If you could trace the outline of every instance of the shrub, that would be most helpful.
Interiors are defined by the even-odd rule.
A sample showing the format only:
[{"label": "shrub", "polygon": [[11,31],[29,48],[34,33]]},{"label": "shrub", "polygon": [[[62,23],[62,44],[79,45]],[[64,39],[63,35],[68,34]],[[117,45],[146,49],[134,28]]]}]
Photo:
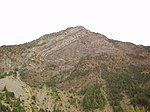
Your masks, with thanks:
[{"label": "shrub", "polygon": [[98,109],[98,108],[102,110],[106,104],[105,98],[104,97],[101,92],[100,87],[102,87],[98,84],[95,84],[87,88],[87,90],[85,90],[85,93],[83,101],[83,106],[85,110],[91,110]]}]

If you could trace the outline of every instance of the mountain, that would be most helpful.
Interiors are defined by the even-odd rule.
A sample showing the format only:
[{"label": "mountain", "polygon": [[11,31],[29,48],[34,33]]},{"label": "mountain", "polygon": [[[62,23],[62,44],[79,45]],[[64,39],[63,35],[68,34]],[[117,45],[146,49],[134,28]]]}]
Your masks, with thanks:
[{"label": "mountain", "polygon": [[[84,111],[105,112],[118,112],[140,110],[150,111],[150,47],[148,46],[135,45],[131,43],[112,40],[101,34],[92,32],[81,26],[71,27],[56,33],[47,34],[34,41],[20,45],[8,46],[0,46],[0,90],[2,91],[0,95],[1,100],[0,104],[3,108],[5,104],[6,109],[10,110],[22,108],[22,112],[26,111],[45,112],[45,111],[56,112],[62,111],[67,112],[80,112]],[[13,107],[12,98],[17,100],[18,98],[21,103],[20,107]],[[14,95],[9,102],[7,99],[8,95],[5,99],[4,95],[12,92]],[[0,109],[4,112],[4,108]]]}]

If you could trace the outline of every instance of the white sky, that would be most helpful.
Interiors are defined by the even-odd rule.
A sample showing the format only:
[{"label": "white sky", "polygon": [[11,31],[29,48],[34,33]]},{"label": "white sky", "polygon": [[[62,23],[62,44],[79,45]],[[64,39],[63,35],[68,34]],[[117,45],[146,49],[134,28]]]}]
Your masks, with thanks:
[{"label": "white sky", "polygon": [[31,41],[38,38],[43,35],[46,34],[59,31],[68,28],[66,27],[71,27],[80,25],[92,31],[101,33],[105,35],[109,38],[122,41],[135,43],[136,44],[150,45],[150,0],[0,0],[0,45],[5,45],[20,44],[26,42]]}]

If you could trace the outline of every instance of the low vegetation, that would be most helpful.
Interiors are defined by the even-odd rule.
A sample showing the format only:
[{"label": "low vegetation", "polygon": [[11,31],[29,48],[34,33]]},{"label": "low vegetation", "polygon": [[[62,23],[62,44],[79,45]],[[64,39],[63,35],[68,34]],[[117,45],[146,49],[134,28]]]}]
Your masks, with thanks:
[{"label": "low vegetation", "polygon": [[84,110],[88,110],[87,111],[96,109],[100,109],[100,110],[104,109],[104,108],[106,104],[106,102],[104,96],[102,94],[100,88],[101,90],[101,86],[99,84],[95,84],[89,87],[85,90],[83,91],[85,92],[81,92],[84,94],[83,105]]},{"label": "low vegetation", "polygon": [[131,103],[133,106],[137,106],[142,107],[146,109],[146,111],[149,111],[150,109],[150,89],[149,89],[142,87],[142,83],[144,86],[144,83],[148,82],[149,78],[150,78],[150,74],[145,75],[147,76],[141,74],[141,70],[142,71],[148,67],[141,66],[143,67],[134,66],[130,66],[129,69],[129,70],[116,73],[110,72],[107,71],[107,68],[104,64],[103,71],[103,77],[107,82],[107,86],[109,90],[108,95],[108,99],[113,108],[115,112],[123,112],[123,110],[120,104],[121,101],[123,97],[122,93],[127,94],[131,99]]},{"label": "low vegetation", "polygon": [[144,46],[144,48],[150,52],[150,46]]},{"label": "low vegetation", "polygon": [[25,109],[25,108],[22,103],[20,99],[21,98],[15,98],[15,96],[13,92],[9,92],[5,86],[3,90],[0,94],[0,112],[26,112]]},{"label": "low vegetation", "polygon": [[0,79],[3,78],[5,78],[7,76],[11,76],[16,77],[17,76],[17,72],[15,71],[11,71],[7,72],[1,72],[0,75]]}]

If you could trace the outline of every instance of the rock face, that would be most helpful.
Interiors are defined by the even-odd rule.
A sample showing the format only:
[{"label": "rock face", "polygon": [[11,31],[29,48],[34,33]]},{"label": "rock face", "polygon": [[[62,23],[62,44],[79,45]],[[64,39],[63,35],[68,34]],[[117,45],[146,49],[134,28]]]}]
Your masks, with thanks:
[{"label": "rock face", "polygon": [[[136,64],[141,63],[150,65],[149,64],[150,56],[148,52],[142,47],[129,43],[124,43],[116,41],[111,40],[106,37],[103,35],[96,33],[91,32],[83,27],[82,26],[78,26],[76,27],[72,27],[62,31],[55,33],[45,35],[40,38],[39,39],[32,42],[17,46],[7,47],[1,47],[2,52],[1,53],[0,69],[13,69],[18,68],[25,69],[21,72],[28,72],[23,80],[24,80],[29,83],[36,82],[45,82],[51,78],[52,77],[57,76],[60,72],[68,70],[74,69],[74,67],[79,61],[82,57],[91,56],[98,56],[103,54],[107,54],[112,56],[116,58],[125,58],[126,62]],[[137,60],[132,58],[137,57]],[[143,58],[142,62],[141,58]]]},{"label": "rock face", "polygon": [[[12,71],[16,71],[20,73],[21,80],[25,82],[31,86],[41,86],[45,84],[49,86],[54,86],[59,89],[68,90],[75,92],[79,92],[91,85],[98,83],[101,84],[104,90],[102,90],[105,95],[105,100],[109,90],[110,89],[106,86],[109,80],[109,78],[114,75],[108,76],[105,74],[112,74],[116,73],[123,74],[132,74],[130,78],[137,80],[135,75],[135,71],[142,74],[146,72],[149,76],[150,70],[150,56],[149,47],[142,46],[138,46],[131,43],[126,43],[109,39],[105,36],[101,34],[95,33],[88,30],[81,26],[71,27],[56,33],[48,34],[43,36],[38,39],[31,42],[16,46],[4,46],[0,47],[0,69],[1,73],[6,72]],[[143,88],[149,88],[150,84],[148,80],[144,82],[137,82],[141,84]],[[139,68],[137,71],[130,68]],[[145,80],[142,75],[137,76],[142,78]],[[104,109],[107,110],[112,110],[110,109]]]}]

